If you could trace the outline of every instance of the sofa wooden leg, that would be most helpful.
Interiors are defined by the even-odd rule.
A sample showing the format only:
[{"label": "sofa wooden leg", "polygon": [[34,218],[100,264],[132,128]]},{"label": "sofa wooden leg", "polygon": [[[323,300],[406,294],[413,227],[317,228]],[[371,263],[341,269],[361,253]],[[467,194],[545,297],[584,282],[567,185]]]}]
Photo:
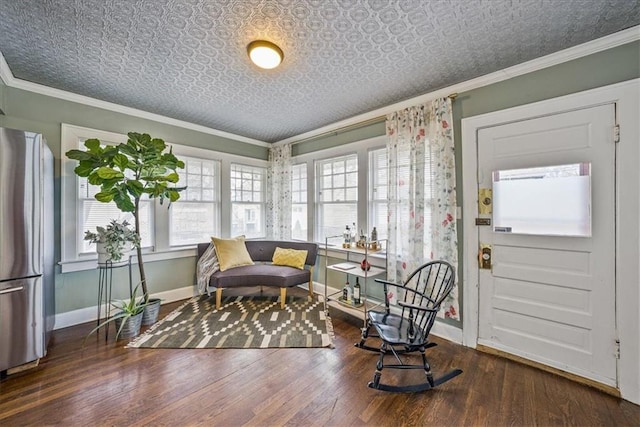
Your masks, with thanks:
[{"label": "sofa wooden leg", "polygon": [[218,287],[217,289],[216,287],[216,309],[219,310],[220,310],[221,306],[222,292],[222,288]]},{"label": "sofa wooden leg", "polygon": [[286,288],[282,287],[280,291],[281,303],[281,309],[283,309],[285,308],[286,294]]}]

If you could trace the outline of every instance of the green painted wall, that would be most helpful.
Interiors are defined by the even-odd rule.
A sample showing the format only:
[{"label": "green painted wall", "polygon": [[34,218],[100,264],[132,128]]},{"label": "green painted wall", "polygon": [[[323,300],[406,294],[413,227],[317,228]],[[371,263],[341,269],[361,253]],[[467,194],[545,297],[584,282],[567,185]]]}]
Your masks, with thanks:
[{"label": "green painted wall", "polygon": [[292,155],[293,157],[309,153],[323,149],[331,148],[352,142],[364,140],[385,134],[385,124],[383,119],[379,122],[360,127],[356,126],[344,132],[333,132],[330,134],[322,137],[312,138],[307,141],[296,144],[292,147]]},{"label": "green painted wall", "polygon": [[[98,275],[97,270],[87,270],[73,273],[57,274],[56,279],[56,313],[62,313],[97,305],[97,295]],[[145,262],[145,271],[150,292],[157,293],[191,285],[195,283],[195,257],[186,257],[168,261]],[[126,299],[129,295],[127,267],[113,269],[113,299]],[[139,281],[138,266],[135,264],[131,266],[133,288]]]},{"label": "green painted wall", "polygon": [[[130,131],[145,132],[170,142],[259,159],[267,159],[268,151],[266,147],[250,144],[131,116],[6,86],[0,82],[0,107],[6,115],[0,115],[0,126],[40,132],[44,135],[55,159],[55,259],[60,261],[60,191],[61,149],[61,123],[125,134]],[[56,314],[97,305],[97,295],[98,271],[94,270],[62,274],[56,265]],[[176,260],[144,263],[149,285],[152,293],[185,287],[194,284],[195,258],[181,258]],[[122,268],[114,276],[114,298],[124,298],[128,289],[128,279]],[[139,279],[137,265],[132,268],[134,285]]]},{"label": "green painted wall", "polygon": [[[465,118],[557,97],[638,78],[640,78],[640,42],[634,42],[541,70],[459,94],[453,103],[454,131],[454,140],[457,166],[461,164],[462,147],[461,130],[461,120]],[[377,123],[337,135],[331,135],[301,143],[299,148],[294,145],[294,154],[304,154],[336,146],[338,139],[341,144],[363,140],[385,134],[384,123]],[[464,267],[463,246],[459,243],[459,291],[460,303],[464,297],[462,290],[462,273]],[[464,171],[458,167],[456,177],[458,183],[457,199],[458,205],[462,206],[463,197],[461,184]],[[458,221],[458,241],[463,243],[462,223]],[[457,322],[446,319],[447,322],[460,327],[461,322]]]}]

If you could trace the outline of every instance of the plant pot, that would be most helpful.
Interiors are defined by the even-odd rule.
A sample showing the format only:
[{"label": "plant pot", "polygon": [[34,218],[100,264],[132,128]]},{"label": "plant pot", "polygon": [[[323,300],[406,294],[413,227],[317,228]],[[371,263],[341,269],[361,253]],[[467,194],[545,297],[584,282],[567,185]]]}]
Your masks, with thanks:
[{"label": "plant pot", "polygon": [[[143,316],[143,312],[136,315],[122,318],[118,318],[114,319],[116,330],[116,334],[120,327],[124,321],[124,324],[120,333],[116,338],[118,339],[134,337],[138,335],[140,331]],[[117,315],[122,313],[118,313]]]},{"label": "plant pot", "polygon": [[144,309],[142,321],[142,325],[148,326],[154,324],[158,320],[161,301],[160,299],[150,298],[148,302]]},{"label": "plant pot", "polygon": [[124,255],[122,259],[119,261],[112,262],[109,254],[105,248],[105,243],[98,242],[96,245],[96,251],[98,255],[98,265],[105,265],[109,262],[111,266],[119,266],[127,264],[129,262],[128,255],[131,252],[132,246],[130,243],[123,244],[121,251]]}]

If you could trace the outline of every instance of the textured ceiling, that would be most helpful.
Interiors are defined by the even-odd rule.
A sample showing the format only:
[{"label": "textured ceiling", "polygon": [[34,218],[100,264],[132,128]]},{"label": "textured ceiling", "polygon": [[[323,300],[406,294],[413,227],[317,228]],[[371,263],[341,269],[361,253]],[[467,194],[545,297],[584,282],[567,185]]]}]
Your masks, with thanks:
[{"label": "textured ceiling", "polygon": [[[0,0],[0,51],[16,78],[99,99],[267,142],[278,141],[391,104],[605,36],[640,23],[640,0],[455,0],[445,1],[411,0]],[[284,63],[276,70],[261,70],[249,63],[245,46],[254,39],[267,39],[279,45],[285,53]]]}]

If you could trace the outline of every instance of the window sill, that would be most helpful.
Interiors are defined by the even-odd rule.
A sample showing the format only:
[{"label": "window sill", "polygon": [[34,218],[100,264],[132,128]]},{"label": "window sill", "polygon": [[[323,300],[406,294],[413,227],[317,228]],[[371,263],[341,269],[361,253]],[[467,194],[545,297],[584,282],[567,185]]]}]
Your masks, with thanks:
[{"label": "window sill", "polygon": [[[143,253],[144,261],[146,262],[163,261],[179,258],[192,257],[196,257],[196,248],[191,247],[189,248],[183,248],[158,252]],[[93,270],[97,268],[97,257],[89,259],[59,262],[61,269],[61,273],[66,273],[90,270]],[[137,264],[137,255],[131,255],[131,264]]]}]

